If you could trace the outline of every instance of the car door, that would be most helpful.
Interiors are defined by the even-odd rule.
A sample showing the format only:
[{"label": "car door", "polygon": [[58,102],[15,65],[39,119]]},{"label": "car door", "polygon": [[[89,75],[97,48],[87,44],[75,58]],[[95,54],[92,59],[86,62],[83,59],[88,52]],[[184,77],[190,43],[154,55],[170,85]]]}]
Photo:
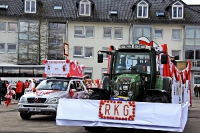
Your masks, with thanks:
[{"label": "car door", "polygon": [[83,99],[85,97],[86,89],[85,85],[84,84],[81,80],[78,80],[74,83],[76,83],[77,91],[77,99]]}]

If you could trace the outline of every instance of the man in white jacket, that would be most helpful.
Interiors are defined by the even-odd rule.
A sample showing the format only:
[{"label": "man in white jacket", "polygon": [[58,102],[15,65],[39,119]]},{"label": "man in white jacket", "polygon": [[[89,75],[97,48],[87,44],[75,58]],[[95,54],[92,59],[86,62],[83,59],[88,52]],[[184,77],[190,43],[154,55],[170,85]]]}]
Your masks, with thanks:
[{"label": "man in white jacket", "polygon": [[30,83],[28,88],[26,88],[24,94],[26,94],[28,92],[33,92],[33,90],[35,87],[35,82],[34,84],[33,79],[30,79],[28,80],[29,82]]}]

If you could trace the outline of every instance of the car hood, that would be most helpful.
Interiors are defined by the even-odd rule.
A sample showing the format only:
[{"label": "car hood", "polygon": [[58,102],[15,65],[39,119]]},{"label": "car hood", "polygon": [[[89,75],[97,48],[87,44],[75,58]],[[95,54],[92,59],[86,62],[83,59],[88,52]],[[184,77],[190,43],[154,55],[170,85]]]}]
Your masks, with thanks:
[{"label": "car hood", "polygon": [[40,97],[44,98],[59,97],[63,94],[67,92],[65,91],[51,90],[38,90],[35,92],[30,92],[24,95],[25,98],[33,97],[37,97],[40,98]]}]

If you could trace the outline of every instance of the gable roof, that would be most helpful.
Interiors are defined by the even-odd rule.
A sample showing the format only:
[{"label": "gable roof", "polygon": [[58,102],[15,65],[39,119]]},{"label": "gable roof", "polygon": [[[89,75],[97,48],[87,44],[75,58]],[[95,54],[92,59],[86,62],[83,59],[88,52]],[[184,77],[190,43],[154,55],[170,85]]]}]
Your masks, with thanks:
[{"label": "gable roof", "polygon": [[[175,20],[171,19],[170,16],[169,12],[165,11],[165,8],[170,5],[174,3],[176,1],[170,0],[144,0],[151,4],[149,15],[151,17],[147,19],[136,18],[137,15],[136,15],[134,10],[132,10],[132,6],[142,0],[92,0],[93,4],[94,2],[94,7],[92,12],[92,16],[88,17],[81,17],[77,15],[77,8],[76,4],[78,0],[39,0],[43,3],[42,4],[41,18],[45,19],[58,20],[62,20],[67,21],[65,20],[74,21],[99,22],[107,22],[130,23],[144,24],[148,23],[149,24],[154,23],[179,24],[177,23],[184,24],[195,24],[200,23],[200,18],[195,16],[200,15],[200,5],[191,6],[187,6],[185,3],[180,0],[179,1],[186,5],[185,7],[184,14],[185,12],[184,18],[186,19]],[[0,17],[23,18],[32,19],[36,19],[39,17],[39,13],[35,14],[25,14],[24,11],[24,4],[22,0],[0,0],[0,4],[5,4],[9,6],[7,10],[1,10],[0,8]],[[160,18],[156,17],[156,13],[157,11],[161,12],[165,12],[168,16]],[[111,17],[108,12],[112,10],[117,10],[119,15]],[[62,10],[54,10],[53,7],[56,6],[62,6]]]}]

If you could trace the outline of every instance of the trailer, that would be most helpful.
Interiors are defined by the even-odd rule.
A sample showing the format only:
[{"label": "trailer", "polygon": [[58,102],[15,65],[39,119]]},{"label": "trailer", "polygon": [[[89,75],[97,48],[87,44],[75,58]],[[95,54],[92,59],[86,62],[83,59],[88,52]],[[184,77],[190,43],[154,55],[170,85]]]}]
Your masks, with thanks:
[{"label": "trailer", "polygon": [[109,57],[108,62],[107,76],[103,78],[103,88],[89,88],[92,90],[86,94],[85,99],[81,99],[77,100],[73,99],[59,99],[56,121],[56,124],[60,126],[84,126],[86,130],[92,131],[96,127],[100,127],[105,129],[109,127],[116,127],[155,130],[183,132],[188,116],[188,109],[192,102],[191,99],[190,74],[191,66],[190,61],[187,61],[187,65],[185,69],[179,70],[169,57],[167,50],[167,44],[159,45],[152,41],[150,42],[145,36],[138,39],[140,43],[138,44],[123,44],[116,48],[114,46],[110,46],[108,51],[98,51],[98,63],[103,63],[103,53],[107,53]]}]

